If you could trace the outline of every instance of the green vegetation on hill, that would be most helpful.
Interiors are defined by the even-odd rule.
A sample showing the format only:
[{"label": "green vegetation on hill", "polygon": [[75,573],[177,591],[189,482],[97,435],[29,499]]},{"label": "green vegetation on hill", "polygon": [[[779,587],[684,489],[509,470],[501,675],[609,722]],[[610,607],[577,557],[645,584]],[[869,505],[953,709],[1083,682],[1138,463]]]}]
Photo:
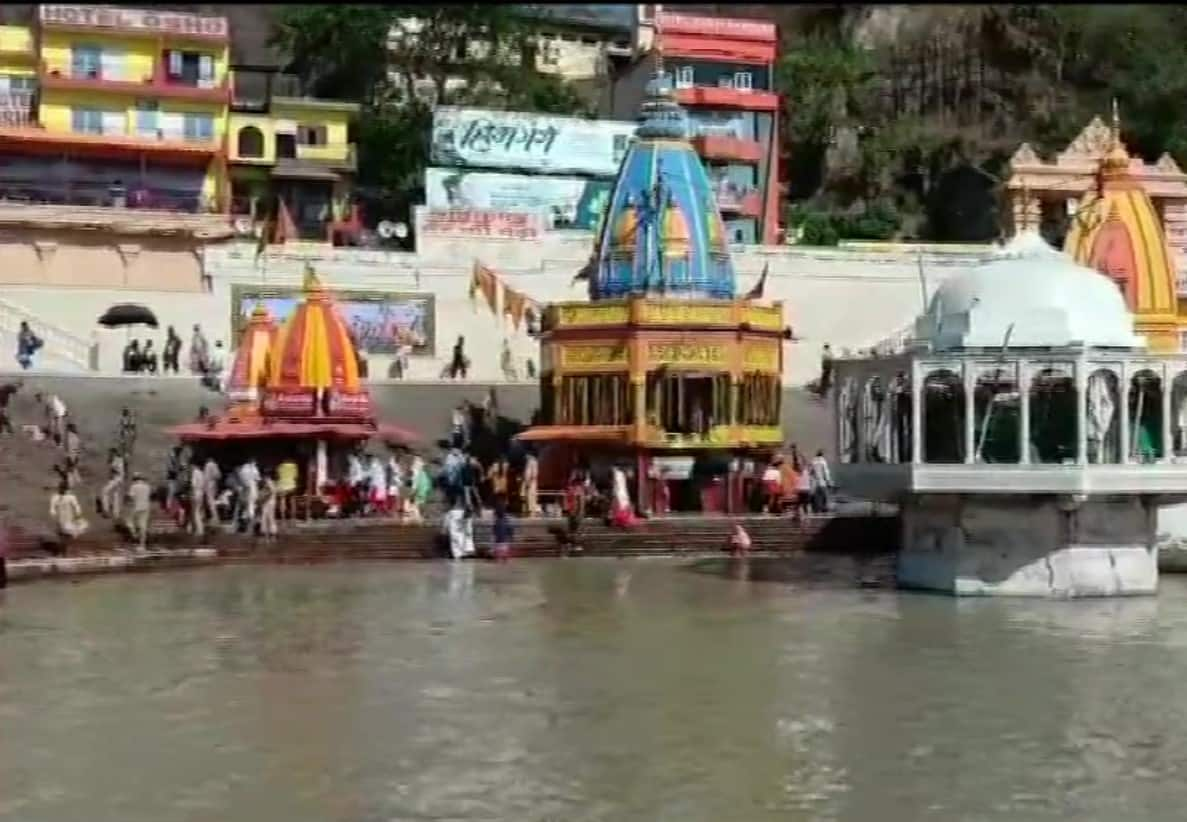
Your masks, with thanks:
[{"label": "green vegetation on hill", "polygon": [[785,26],[778,85],[785,98],[785,153],[790,165],[791,225],[804,224],[804,241],[828,244],[834,231],[841,240],[882,232],[891,214],[895,236],[949,241],[981,241],[999,234],[1000,190],[1008,159],[1021,142],[1030,142],[1041,154],[1062,150],[1094,114],[1108,114],[1112,97],[1120,103],[1124,138],[1132,150],[1152,160],[1166,150],[1182,165],[1187,164],[1187,9],[1177,6],[1131,5],[989,5],[828,7],[833,13],[800,14],[793,27]]}]

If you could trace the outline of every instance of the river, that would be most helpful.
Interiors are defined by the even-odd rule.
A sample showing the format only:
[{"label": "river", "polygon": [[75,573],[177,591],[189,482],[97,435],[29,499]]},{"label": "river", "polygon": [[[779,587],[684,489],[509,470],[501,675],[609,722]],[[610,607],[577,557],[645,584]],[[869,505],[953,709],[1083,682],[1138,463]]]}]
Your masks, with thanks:
[{"label": "river", "polygon": [[1165,577],[1159,598],[1066,602],[955,599],[856,586],[855,579],[886,571],[817,558],[750,563],[574,560],[453,565],[444,563],[221,568],[18,586],[0,593],[0,820],[18,822],[239,822],[425,820],[758,822],[762,820],[1179,820],[1187,803],[1187,580]]}]

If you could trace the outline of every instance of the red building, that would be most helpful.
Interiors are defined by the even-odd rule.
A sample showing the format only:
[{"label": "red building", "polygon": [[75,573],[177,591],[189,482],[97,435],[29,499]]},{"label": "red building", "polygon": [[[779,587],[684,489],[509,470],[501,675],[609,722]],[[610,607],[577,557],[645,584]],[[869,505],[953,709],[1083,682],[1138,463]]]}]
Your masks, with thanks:
[{"label": "red building", "polygon": [[777,51],[777,32],[774,23],[756,20],[697,16],[659,11],[652,20],[641,20],[641,26],[653,25],[650,45],[643,57],[622,76],[614,98],[615,118],[628,119],[637,111],[647,80],[654,76],[658,59],[676,87],[677,100],[685,107],[692,122],[694,147],[703,159],[716,195],[730,243],[777,243],[780,220],[779,149],[778,124],[780,105],[774,86],[774,71]]}]

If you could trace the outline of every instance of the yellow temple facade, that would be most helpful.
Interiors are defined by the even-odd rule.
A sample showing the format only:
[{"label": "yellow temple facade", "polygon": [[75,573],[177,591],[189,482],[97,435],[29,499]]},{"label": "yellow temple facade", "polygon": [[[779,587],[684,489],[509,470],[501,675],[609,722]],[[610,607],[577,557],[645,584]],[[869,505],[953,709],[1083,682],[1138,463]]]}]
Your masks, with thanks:
[{"label": "yellow temple facade", "polygon": [[1043,163],[1026,143],[1014,154],[1007,190],[1011,203],[1012,230],[1039,226],[1045,206],[1066,207],[1070,220],[1062,249],[1077,262],[1108,275],[1121,290],[1134,317],[1135,332],[1146,336],[1151,351],[1172,352],[1184,349],[1187,338],[1187,294],[1180,276],[1187,273],[1187,177],[1167,154],[1153,165],[1131,157],[1121,140],[1119,121],[1115,111],[1111,128],[1096,117],[1075,142],[1052,163]]}]

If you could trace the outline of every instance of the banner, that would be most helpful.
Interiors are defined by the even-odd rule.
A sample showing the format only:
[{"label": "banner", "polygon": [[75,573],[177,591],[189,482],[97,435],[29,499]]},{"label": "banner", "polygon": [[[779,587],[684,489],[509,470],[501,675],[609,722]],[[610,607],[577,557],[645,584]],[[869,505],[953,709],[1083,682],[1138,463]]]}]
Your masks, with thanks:
[{"label": "banner", "polygon": [[[435,297],[431,294],[363,291],[343,291],[330,289],[337,310],[361,349],[370,354],[395,354],[403,344],[410,346],[413,354],[431,356],[434,352],[435,328]],[[283,323],[305,298],[301,287],[269,287],[234,284],[232,294],[234,336],[238,340],[257,301],[263,302],[279,325]]]},{"label": "banner", "polygon": [[523,212],[519,213],[465,209],[438,210],[418,205],[414,210],[417,236],[483,237],[488,238],[522,240],[540,240],[544,230],[542,216],[537,213]]},{"label": "banner", "polygon": [[611,197],[613,180],[594,180],[571,177],[550,177],[475,171],[434,167],[425,170],[426,203],[430,209],[469,209],[506,212],[527,211],[546,215],[550,228],[596,230]]},{"label": "banner", "polygon": [[631,122],[590,120],[582,118],[442,106],[437,106],[433,114],[431,160],[436,165],[517,169],[549,173],[579,173],[607,177],[615,176],[637,126]]}]

